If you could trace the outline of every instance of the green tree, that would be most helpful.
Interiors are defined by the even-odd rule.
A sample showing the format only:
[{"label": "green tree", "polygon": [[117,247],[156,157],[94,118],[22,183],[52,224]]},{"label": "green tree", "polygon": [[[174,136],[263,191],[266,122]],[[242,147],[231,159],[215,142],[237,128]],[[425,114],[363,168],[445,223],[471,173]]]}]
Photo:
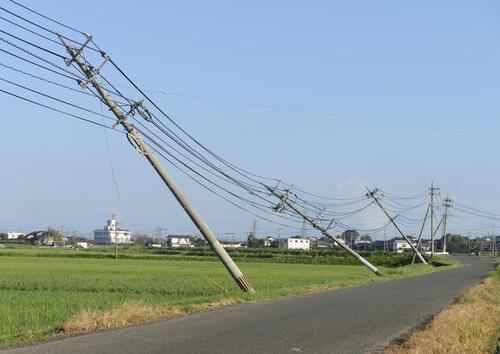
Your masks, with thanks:
[{"label": "green tree", "polygon": [[263,247],[264,243],[264,240],[258,238],[253,235],[253,233],[250,233],[247,239],[247,247],[252,248],[256,248]]}]

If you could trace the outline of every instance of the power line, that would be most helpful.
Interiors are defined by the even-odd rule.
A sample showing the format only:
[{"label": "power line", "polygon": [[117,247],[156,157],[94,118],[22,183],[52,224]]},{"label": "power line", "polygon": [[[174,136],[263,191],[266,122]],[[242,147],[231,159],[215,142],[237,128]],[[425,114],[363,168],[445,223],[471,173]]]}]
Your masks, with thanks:
[{"label": "power line", "polygon": [[15,71],[22,74],[39,80],[45,82],[76,92],[92,97],[96,97],[92,94],[86,92],[80,89],[76,89],[57,82],[47,79],[37,75],[32,74],[22,70],[14,68],[14,67],[0,63],[0,66],[4,67],[13,71]]},{"label": "power line", "polygon": [[437,127],[435,126],[396,122],[392,121],[375,119],[364,117],[349,115],[335,113],[319,112],[287,107],[240,101],[228,99],[193,95],[171,92],[172,91],[148,90],[150,92],[170,96],[186,97],[187,98],[212,101],[221,103],[225,103],[241,105],[267,109],[284,111],[314,116],[318,116],[335,118],[347,120],[362,121],[387,125],[398,126],[403,127],[439,131],[449,133],[464,135],[485,136],[500,138],[500,135],[486,132],[477,132],[446,128]]},{"label": "power line", "polygon": [[29,55],[54,67],[60,70],[61,71],[73,76],[74,76],[75,79],[80,79],[81,81],[81,77],[66,69],[34,53],[9,41],[4,38],[0,37],[0,40],[14,47],[19,50],[24,52]]},{"label": "power line", "polygon": [[17,36],[5,31],[0,29],[0,32],[11,37],[16,39],[17,40],[27,44],[33,46],[33,47],[46,52],[47,53],[51,54],[64,60],[66,57],[60,54],[46,48],[42,47],[27,40],[21,38]]},{"label": "power line", "polygon": [[124,133],[113,128],[108,126],[77,115],[60,110],[41,103],[13,93],[0,89],[0,92],[33,104],[68,116],[95,125],[118,132],[122,133]]},{"label": "power line", "polygon": [[50,99],[67,105],[84,111],[93,114],[110,120],[115,121],[115,119],[102,114],[80,106],[47,94],[41,92],[13,82],[9,80],[4,79],[0,77],[0,81],[2,81],[23,89],[42,96]]},{"label": "power line", "polygon": [[28,11],[29,11],[41,17],[61,26],[80,34],[84,34],[84,32],[78,30],[72,27],[62,23],[39,12],[19,3],[19,2],[12,0],[8,0],[12,3],[13,3],[18,6],[23,8]]}]

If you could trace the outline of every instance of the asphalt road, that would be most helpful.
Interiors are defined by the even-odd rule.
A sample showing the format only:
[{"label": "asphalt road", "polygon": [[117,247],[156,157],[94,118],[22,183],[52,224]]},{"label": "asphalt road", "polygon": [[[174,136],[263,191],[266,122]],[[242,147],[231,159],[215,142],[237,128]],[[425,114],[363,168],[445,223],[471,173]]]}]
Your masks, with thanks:
[{"label": "asphalt road", "polygon": [[463,267],[410,278],[351,288],[334,290],[312,295],[288,298],[261,303],[239,305],[152,324],[126,328],[57,340],[33,346],[6,350],[1,354],[14,353],[121,353],[216,353],[220,354],[251,353],[375,353],[391,341],[423,323],[452,302],[465,289],[481,281],[492,268],[495,260],[475,257],[458,258],[463,263]]}]

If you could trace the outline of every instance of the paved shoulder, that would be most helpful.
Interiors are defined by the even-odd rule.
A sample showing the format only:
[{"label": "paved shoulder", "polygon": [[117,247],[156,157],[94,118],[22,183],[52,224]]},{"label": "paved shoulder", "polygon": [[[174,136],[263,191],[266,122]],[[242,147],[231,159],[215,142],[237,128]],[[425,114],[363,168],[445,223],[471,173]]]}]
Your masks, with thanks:
[{"label": "paved shoulder", "polygon": [[162,322],[63,339],[34,346],[7,350],[2,354],[15,353],[187,353],[362,353],[373,352],[394,338],[417,326],[448,305],[465,289],[481,281],[491,269],[494,263],[494,259],[481,259],[474,257],[462,257],[463,267],[416,277],[346,289],[340,289],[307,296],[288,298],[262,303],[240,305]]}]

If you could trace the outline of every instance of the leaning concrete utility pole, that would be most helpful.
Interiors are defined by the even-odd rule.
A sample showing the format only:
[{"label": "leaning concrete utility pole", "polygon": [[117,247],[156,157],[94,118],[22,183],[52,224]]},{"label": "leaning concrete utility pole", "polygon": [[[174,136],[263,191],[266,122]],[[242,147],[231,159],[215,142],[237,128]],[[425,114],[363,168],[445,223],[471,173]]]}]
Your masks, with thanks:
[{"label": "leaning concrete utility pole", "polygon": [[366,186],[367,192],[368,190],[367,196],[373,198],[374,200],[381,209],[389,219],[390,221],[395,227],[401,235],[407,242],[410,246],[415,254],[418,256],[422,263],[427,264],[425,260],[413,244],[408,238],[395,221],[388,213],[384,207],[382,205],[379,200],[375,195],[376,192],[378,192],[378,188],[371,192]]},{"label": "leaning concrete utility pole", "polygon": [[[420,249],[421,249],[421,241],[424,228],[428,215],[430,207],[430,203],[427,208],[419,234],[417,241],[417,247],[416,245],[417,250]],[[412,264],[414,264],[416,258],[416,254],[414,253],[412,261]]]},{"label": "leaning concrete utility pole", "polygon": [[[323,227],[303,212],[301,211],[288,200],[287,197],[277,192],[276,188],[272,188],[266,185],[263,186],[275,196],[280,199],[281,203],[287,206],[309,223],[317,230],[321,232],[322,234],[336,242],[337,244],[355,258],[377,275],[380,276],[382,275],[380,271],[374,266],[360,255],[348,246],[340,239],[330,234],[327,229]],[[279,207],[274,210],[280,209]]]},{"label": "leaning concrete utility pole", "polygon": [[[59,38],[71,56],[71,60],[67,60],[65,64],[70,65],[74,62],[78,65],[87,78],[87,82],[82,85],[90,82],[101,97],[103,101],[110,109],[116,117],[118,121],[124,128],[131,143],[133,142],[140,153],[143,154],[153,167],[196,226],[201,233],[208,242],[243,292],[255,293],[255,291],[213,233],[200,215],[193,207],[167,171],[162,165],[151,149],[144,141],[132,124],[128,121],[127,117],[112,98],[109,93],[96,78],[100,70],[92,67],[87,64],[80,55],[86,45],[92,38],[88,35],[87,42],[82,47],[78,48],[71,47],[61,35]],[[109,58],[106,54],[102,53],[103,58],[107,61]]]},{"label": "leaning concrete utility pole", "polygon": [[446,240],[447,236],[446,231],[447,233],[446,227],[447,229],[448,213],[448,208],[452,206],[452,204],[453,200],[449,198],[448,194],[446,198],[443,202],[443,206],[445,207],[445,212],[443,216],[444,220],[443,229],[443,252],[445,252],[447,251],[447,247]]}]

